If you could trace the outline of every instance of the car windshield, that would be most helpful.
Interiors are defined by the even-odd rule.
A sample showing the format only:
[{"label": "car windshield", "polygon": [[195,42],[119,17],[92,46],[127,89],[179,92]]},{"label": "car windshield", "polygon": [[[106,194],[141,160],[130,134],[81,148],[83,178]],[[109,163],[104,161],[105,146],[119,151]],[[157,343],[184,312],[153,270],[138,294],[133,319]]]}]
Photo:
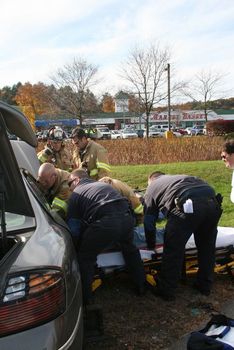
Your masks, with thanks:
[{"label": "car windshield", "polygon": [[[28,217],[23,215],[12,213],[7,212],[5,213],[6,229],[8,233],[12,231],[24,230],[30,228],[35,227],[35,219],[32,217]],[[1,220],[0,231],[1,233],[2,231],[2,222]]]},{"label": "car windshield", "polygon": [[153,125],[149,128],[152,130],[156,130],[154,129],[158,130],[161,130],[162,128],[165,129],[165,126],[159,125]]},{"label": "car windshield", "polygon": [[98,130],[102,132],[109,132],[109,129],[107,128],[99,128]]},{"label": "car windshield", "polygon": [[126,133],[131,134],[135,134],[134,130],[124,130],[123,133],[128,134]]}]

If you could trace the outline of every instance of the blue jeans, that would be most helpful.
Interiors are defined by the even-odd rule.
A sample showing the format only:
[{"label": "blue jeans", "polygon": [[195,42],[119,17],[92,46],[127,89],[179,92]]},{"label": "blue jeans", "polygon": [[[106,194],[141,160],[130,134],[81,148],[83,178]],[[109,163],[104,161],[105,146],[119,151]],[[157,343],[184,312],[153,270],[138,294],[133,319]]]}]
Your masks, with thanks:
[{"label": "blue jeans", "polygon": [[[144,226],[142,225],[140,226],[138,226],[134,227],[134,239],[133,241],[135,245],[139,248],[139,247],[143,247],[146,246],[145,234],[144,230]],[[163,244],[164,240],[164,235],[165,229],[163,228],[159,229],[157,229],[156,238],[156,243],[159,244]]]}]

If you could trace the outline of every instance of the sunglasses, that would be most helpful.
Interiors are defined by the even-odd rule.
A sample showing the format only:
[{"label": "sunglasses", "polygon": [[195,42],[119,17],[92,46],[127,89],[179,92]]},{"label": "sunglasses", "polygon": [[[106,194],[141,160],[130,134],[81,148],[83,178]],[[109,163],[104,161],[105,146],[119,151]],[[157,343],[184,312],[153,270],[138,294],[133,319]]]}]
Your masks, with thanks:
[{"label": "sunglasses", "polygon": [[72,184],[76,179],[76,178],[73,179],[68,181],[68,186],[70,187]]}]

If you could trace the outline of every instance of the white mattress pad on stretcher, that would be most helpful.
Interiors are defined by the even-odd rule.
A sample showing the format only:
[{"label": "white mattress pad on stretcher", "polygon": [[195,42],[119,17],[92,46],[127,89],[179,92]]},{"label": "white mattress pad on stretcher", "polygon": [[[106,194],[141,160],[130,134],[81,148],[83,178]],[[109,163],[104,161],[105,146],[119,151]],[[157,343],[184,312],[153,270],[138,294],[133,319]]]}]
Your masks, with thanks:
[{"label": "white mattress pad on stretcher", "polygon": [[[109,251],[98,255],[97,259],[97,263],[98,267],[103,268],[112,267],[116,266],[117,267],[124,266],[125,262],[122,253],[119,251]],[[230,246],[234,246],[234,227],[218,227],[218,233],[216,243],[216,248],[221,248]],[[154,251],[147,250],[146,247],[141,247],[139,248],[142,260],[150,260]],[[186,251],[191,249],[196,248],[193,235],[192,235],[188,241],[186,245]],[[163,245],[155,246],[158,253],[163,253]]]}]

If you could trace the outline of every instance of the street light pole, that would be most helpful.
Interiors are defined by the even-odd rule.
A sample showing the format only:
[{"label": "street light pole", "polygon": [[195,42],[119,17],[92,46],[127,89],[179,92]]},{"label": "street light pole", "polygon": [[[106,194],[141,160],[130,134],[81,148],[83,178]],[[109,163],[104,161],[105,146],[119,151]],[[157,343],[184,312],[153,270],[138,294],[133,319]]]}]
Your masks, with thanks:
[{"label": "street light pole", "polygon": [[168,62],[167,66],[166,71],[167,69],[168,85],[168,129],[170,132],[171,128],[171,111],[170,96],[170,65]]}]

